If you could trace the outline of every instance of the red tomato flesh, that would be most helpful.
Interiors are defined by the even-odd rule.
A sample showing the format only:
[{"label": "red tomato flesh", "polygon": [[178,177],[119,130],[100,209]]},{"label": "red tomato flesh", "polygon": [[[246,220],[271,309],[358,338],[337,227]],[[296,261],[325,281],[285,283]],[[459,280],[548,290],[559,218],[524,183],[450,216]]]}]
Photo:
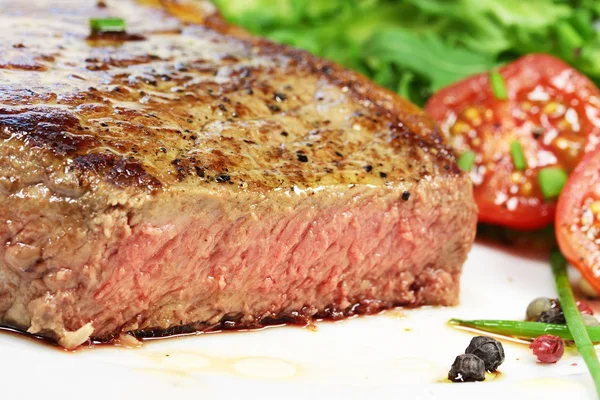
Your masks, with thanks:
[{"label": "red tomato flesh", "polygon": [[[441,90],[430,99],[425,109],[440,125],[450,144],[459,155],[469,149],[477,154],[470,174],[474,184],[474,195],[479,208],[479,221],[519,229],[530,230],[542,228],[554,221],[556,199],[544,199],[538,181],[538,172],[545,167],[561,167],[568,173],[573,170],[585,153],[594,149],[600,140],[600,92],[590,80],[560,60],[544,54],[536,54],[523,57],[499,70],[505,81],[508,99],[500,100],[494,96],[488,73],[480,74]],[[513,140],[521,143],[528,167],[520,172],[514,167],[510,147]]]},{"label": "red tomato flesh", "polygon": [[595,289],[600,292],[600,148],[585,157],[570,176],[559,198],[557,208],[555,230],[558,243],[561,250],[567,259],[580,270],[582,274]]}]

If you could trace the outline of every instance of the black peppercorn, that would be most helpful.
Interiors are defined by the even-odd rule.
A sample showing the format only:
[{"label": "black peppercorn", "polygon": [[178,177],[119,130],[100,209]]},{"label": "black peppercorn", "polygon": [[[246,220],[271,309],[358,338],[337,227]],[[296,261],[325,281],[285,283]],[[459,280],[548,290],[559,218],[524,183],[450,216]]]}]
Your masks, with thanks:
[{"label": "black peppercorn", "polygon": [[505,355],[502,344],[498,341],[492,338],[484,336],[478,336],[473,338],[465,351],[465,353],[474,355],[480,358],[484,362],[486,370],[494,372],[504,361]]},{"label": "black peppercorn", "polygon": [[296,154],[297,156],[298,161],[305,163],[303,162],[308,162],[309,160],[307,156],[305,154],[297,152],[299,153]]},{"label": "black peppercorn", "polygon": [[216,182],[221,183],[227,182],[231,179],[229,175],[224,174],[220,174],[215,178]]},{"label": "black peppercorn", "polygon": [[456,358],[448,374],[448,379],[454,382],[466,382],[481,381],[485,380],[485,362],[475,355],[471,354],[464,354],[456,357]]},{"label": "black peppercorn", "polygon": [[540,322],[556,324],[566,324],[566,321],[563,312],[561,308],[552,308],[541,313],[538,318],[537,322]]}]

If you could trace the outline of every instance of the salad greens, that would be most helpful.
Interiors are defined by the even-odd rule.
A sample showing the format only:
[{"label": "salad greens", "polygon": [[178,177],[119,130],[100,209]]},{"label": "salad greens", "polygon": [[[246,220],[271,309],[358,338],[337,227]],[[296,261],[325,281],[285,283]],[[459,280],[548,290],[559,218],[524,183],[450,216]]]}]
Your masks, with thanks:
[{"label": "salad greens", "polygon": [[257,34],[310,51],[358,71],[417,103],[422,105],[432,93],[442,87],[475,73],[482,72],[512,60],[525,53],[546,52],[559,57],[586,74],[598,84],[600,80],[600,2],[592,0],[308,0],[214,0],[227,19]]}]

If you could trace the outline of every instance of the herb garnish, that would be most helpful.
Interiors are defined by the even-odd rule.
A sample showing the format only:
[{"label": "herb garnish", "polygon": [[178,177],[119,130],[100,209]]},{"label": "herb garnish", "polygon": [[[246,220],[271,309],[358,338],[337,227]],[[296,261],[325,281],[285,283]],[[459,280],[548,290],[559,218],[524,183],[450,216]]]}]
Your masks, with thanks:
[{"label": "herb garnish", "polygon": [[89,22],[92,33],[122,32],[126,32],[126,25],[125,21],[121,18],[91,18]]}]

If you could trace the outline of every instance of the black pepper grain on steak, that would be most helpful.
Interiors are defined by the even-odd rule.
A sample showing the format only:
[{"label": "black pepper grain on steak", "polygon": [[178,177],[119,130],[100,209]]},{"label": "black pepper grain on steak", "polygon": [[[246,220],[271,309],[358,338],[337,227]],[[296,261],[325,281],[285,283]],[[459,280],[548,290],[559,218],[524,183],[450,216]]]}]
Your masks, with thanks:
[{"label": "black pepper grain on steak", "polygon": [[[0,323],[53,339],[71,349],[91,338],[106,341],[124,331],[144,335],[230,327],[255,327],[282,320],[301,324],[316,317],[338,318],[356,313],[368,313],[396,305],[452,305],[457,303],[461,268],[475,235],[476,212],[469,178],[460,170],[434,124],[415,106],[359,76],[309,54],[257,38],[225,23],[210,5],[196,1],[105,1],[100,8],[95,0],[33,1],[0,0],[0,236]],[[124,17],[128,35],[90,36],[88,18]]]}]

